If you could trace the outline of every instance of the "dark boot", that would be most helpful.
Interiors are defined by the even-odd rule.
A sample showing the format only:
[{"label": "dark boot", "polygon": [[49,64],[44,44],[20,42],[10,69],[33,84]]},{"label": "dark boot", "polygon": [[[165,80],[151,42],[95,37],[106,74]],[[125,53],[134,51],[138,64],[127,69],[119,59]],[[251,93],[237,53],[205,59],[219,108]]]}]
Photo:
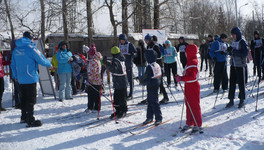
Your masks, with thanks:
[{"label": "dark boot", "polygon": [[143,123],[143,125],[149,124],[149,123],[153,122],[153,119],[146,119]]},{"label": "dark boot", "polygon": [[225,108],[229,108],[233,106],[234,104],[234,100],[232,99],[231,98],[228,104],[227,104]]},{"label": "dark boot", "polygon": [[238,107],[238,108],[242,108],[244,105],[244,101],[245,100],[241,99],[239,104]]},{"label": "dark boot", "polygon": [[160,104],[167,104],[169,101],[168,97],[164,97],[159,103]]},{"label": "dark boot", "polygon": [[0,99],[0,111],[6,111],[6,109],[2,107],[2,99]]}]

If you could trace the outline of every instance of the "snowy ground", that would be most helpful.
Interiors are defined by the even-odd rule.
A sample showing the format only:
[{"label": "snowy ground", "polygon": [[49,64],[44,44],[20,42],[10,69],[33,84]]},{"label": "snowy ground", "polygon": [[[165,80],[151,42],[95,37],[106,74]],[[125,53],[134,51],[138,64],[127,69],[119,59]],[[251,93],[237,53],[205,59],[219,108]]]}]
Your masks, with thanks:
[{"label": "snowy ground", "polygon": [[[6,82],[6,90],[3,97],[3,106],[10,110],[0,113],[0,150],[30,149],[55,149],[53,150],[63,149],[133,149],[137,150],[142,149],[190,149],[227,149],[234,150],[239,149],[264,150],[264,114],[256,119],[251,118],[259,113],[255,111],[255,99],[248,97],[249,91],[247,91],[246,107],[246,111],[237,109],[238,99],[235,100],[236,107],[215,114],[207,117],[203,117],[204,134],[193,135],[173,144],[171,144],[187,134],[178,133],[180,124],[183,96],[181,90],[177,91],[173,88],[173,93],[179,103],[171,103],[161,106],[164,122],[168,119],[174,119],[167,123],[138,135],[132,135],[128,133],[121,134],[117,129],[125,130],[143,122],[146,114],[146,106],[137,106],[133,105],[129,106],[129,112],[140,112],[132,116],[121,119],[118,125],[113,121],[98,127],[90,128],[91,126],[80,127],[84,124],[96,120],[97,113],[87,115],[83,113],[87,106],[87,95],[84,93],[74,96],[74,100],[67,100],[63,102],[59,102],[52,97],[42,97],[40,91],[38,95],[38,102],[35,106],[35,117],[43,122],[43,126],[36,128],[26,128],[24,124],[20,124],[20,110],[11,108],[11,85]],[[201,99],[202,114],[207,115],[224,107],[228,101],[226,94],[222,100],[217,100],[216,109],[212,109],[215,99],[215,95]],[[209,85],[209,77],[205,78],[209,73],[200,72],[201,96],[205,96],[213,90]],[[112,112],[111,104],[102,96],[102,108],[100,116],[103,117],[109,116]],[[128,104],[136,103],[142,100],[141,95],[141,87],[135,82],[134,100],[128,102]],[[264,110],[264,104],[263,97],[260,96],[258,106],[259,112]],[[248,84],[248,88],[251,89],[254,79],[251,77]],[[68,116],[79,114],[79,118],[71,119],[67,118]],[[260,87],[260,92],[263,92],[263,83]],[[175,101],[170,94],[170,102]],[[254,88],[253,94],[256,95],[257,90]],[[251,72],[252,64],[248,64]],[[140,128],[134,132],[139,131],[144,128]],[[106,89],[106,95],[110,92]],[[134,68],[136,76],[137,69]],[[250,71],[249,76],[253,75]]]}]

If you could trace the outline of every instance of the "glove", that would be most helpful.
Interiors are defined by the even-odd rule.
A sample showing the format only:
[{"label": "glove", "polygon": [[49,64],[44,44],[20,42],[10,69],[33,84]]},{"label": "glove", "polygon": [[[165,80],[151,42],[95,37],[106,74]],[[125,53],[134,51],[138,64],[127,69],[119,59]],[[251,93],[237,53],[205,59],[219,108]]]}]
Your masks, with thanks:
[{"label": "glove", "polygon": [[69,61],[73,61],[73,57],[69,57]]},{"label": "glove", "polygon": [[223,55],[225,55],[227,54],[223,51],[219,52]]},{"label": "glove", "polygon": [[181,76],[175,76],[176,81],[179,82],[182,80]]}]

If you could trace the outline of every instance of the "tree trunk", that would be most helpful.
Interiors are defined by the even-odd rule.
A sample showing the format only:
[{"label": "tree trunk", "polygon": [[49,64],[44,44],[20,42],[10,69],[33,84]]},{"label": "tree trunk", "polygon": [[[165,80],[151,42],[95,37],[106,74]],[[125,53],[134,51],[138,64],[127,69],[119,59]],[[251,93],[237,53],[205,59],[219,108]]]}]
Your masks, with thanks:
[{"label": "tree trunk", "polygon": [[14,34],[14,30],[12,22],[10,13],[10,9],[8,5],[7,0],[4,0],[5,5],[6,9],[6,13],[9,21],[11,32],[11,37],[13,41],[15,38]]},{"label": "tree trunk", "polygon": [[69,42],[68,32],[67,21],[68,23],[67,18],[67,8],[66,1],[68,0],[62,0],[62,10],[63,24],[64,36],[64,40],[67,42]]},{"label": "tree trunk", "polygon": [[91,45],[93,42],[93,21],[92,10],[91,6],[92,2],[92,0],[87,0],[86,3],[87,11],[86,9],[87,13],[87,18],[88,34],[88,45]]},{"label": "tree trunk", "polygon": [[107,0],[105,0],[105,4],[106,3],[109,10],[110,17],[110,21],[112,25],[114,32],[114,37],[115,39],[113,44],[116,45],[118,43],[117,34],[117,25],[114,17],[113,8],[113,2],[114,4],[113,0],[110,0],[109,4]]},{"label": "tree trunk", "polygon": [[160,28],[160,24],[159,19],[160,13],[159,0],[154,0],[154,15],[153,19],[154,23],[154,29],[159,29]]},{"label": "tree trunk", "polygon": [[128,22],[127,7],[127,0],[122,0],[122,33],[127,35],[128,38]]},{"label": "tree trunk", "polygon": [[151,11],[150,6],[151,8],[150,4],[150,0],[143,0],[143,3],[144,7],[142,7],[144,16],[144,20],[143,27],[145,29],[151,29],[152,27],[151,15]]},{"label": "tree trunk", "polygon": [[45,7],[44,0],[40,0],[41,10],[41,39],[44,47],[45,49]]}]

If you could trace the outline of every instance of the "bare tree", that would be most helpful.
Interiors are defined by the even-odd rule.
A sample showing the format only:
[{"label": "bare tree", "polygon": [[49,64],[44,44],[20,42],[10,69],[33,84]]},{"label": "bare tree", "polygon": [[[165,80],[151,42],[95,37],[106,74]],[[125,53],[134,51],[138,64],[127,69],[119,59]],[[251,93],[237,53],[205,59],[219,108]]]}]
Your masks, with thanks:
[{"label": "bare tree", "polygon": [[143,26],[142,28],[146,29],[150,29],[152,28],[151,13],[152,15],[151,10],[150,0],[143,0],[143,8],[142,6],[143,12]]},{"label": "bare tree", "polygon": [[44,0],[40,0],[41,10],[41,39],[43,43],[43,44],[45,48],[45,43],[44,45],[45,41],[45,7]]},{"label": "bare tree", "polygon": [[91,4],[92,6],[92,0],[86,0],[87,18],[88,34],[89,42],[88,40],[88,45],[91,45],[93,41],[93,18]]},{"label": "bare tree", "polygon": [[160,27],[160,7],[168,2],[168,0],[164,0],[163,2],[159,3],[159,0],[154,0],[154,12],[153,10],[154,14],[153,20],[154,24],[154,29],[159,29]]},{"label": "bare tree", "polygon": [[16,39],[15,38],[14,33],[14,29],[12,21],[10,12],[10,8],[8,4],[7,0],[4,0],[5,5],[6,9],[6,12],[8,19],[10,27],[12,40]]},{"label": "bare tree", "polygon": [[128,20],[127,17],[128,19],[128,14],[127,10],[128,4],[127,0],[122,0],[122,33],[127,35],[128,37]]},{"label": "bare tree", "polygon": [[62,0],[62,10],[63,24],[64,36],[64,40],[68,42],[69,41],[68,32],[68,28],[67,21],[68,23],[67,16],[67,6],[66,1],[68,0]]}]

